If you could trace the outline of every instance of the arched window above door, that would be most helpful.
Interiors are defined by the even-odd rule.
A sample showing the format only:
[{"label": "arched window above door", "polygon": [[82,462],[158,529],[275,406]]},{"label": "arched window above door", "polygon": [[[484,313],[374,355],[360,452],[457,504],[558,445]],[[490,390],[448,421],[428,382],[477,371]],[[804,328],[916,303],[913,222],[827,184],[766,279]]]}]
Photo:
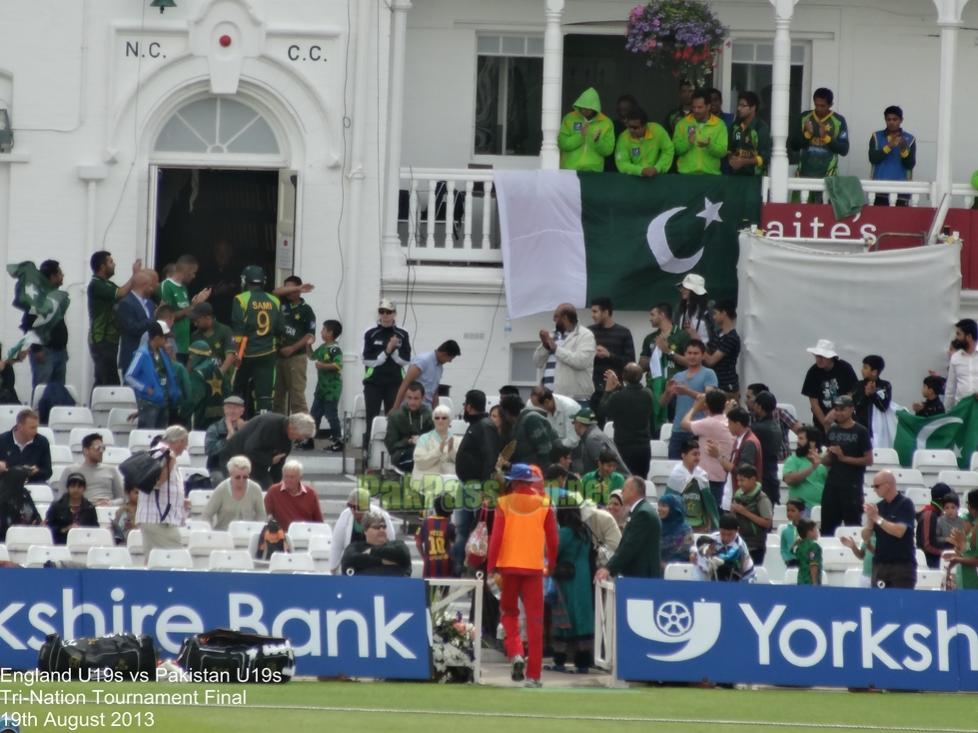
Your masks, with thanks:
[{"label": "arched window above door", "polygon": [[261,114],[250,106],[233,99],[218,97],[208,97],[188,103],[176,111],[165,124],[157,138],[154,148],[155,152],[178,153],[280,155],[279,144],[271,127]]}]

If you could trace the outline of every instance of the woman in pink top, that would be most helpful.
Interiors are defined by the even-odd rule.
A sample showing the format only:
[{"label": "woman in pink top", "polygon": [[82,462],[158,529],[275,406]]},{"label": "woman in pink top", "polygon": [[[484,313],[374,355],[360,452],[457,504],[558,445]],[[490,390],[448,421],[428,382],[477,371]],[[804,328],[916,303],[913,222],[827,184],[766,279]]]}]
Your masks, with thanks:
[{"label": "woman in pink top", "polygon": [[[734,440],[728,428],[728,422],[724,412],[726,404],[726,395],[718,390],[713,390],[697,398],[691,408],[682,419],[681,428],[695,434],[704,448],[708,448],[711,443],[719,448],[718,456],[730,456]],[[702,450],[700,466],[707,474],[712,492],[719,507],[727,474],[718,457],[711,456],[709,450]],[[698,412],[703,411],[705,406],[708,417],[693,421],[692,416]]]}]

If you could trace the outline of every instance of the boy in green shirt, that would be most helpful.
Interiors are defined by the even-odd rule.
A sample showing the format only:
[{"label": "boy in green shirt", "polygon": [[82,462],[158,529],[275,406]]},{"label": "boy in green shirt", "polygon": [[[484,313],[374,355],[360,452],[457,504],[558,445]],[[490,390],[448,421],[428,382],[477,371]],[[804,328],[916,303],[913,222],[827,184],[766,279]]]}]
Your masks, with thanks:
[{"label": "boy in green shirt", "polygon": [[597,469],[584,474],[581,479],[581,483],[585,499],[593,501],[601,507],[606,505],[612,491],[623,488],[625,481],[625,476],[617,471],[618,463],[614,454],[608,451],[602,451],[599,455]]},{"label": "boy in green shirt", "polygon": [[342,390],[342,350],[336,341],[342,332],[342,324],[336,320],[330,319],[324,321],[321,334],[323,342],[311,355],[317,370],[317,383],[310,413],[318,429],[322,419],[325,415],[329,425],[328,437],[331,441],[330,451],[343,451],[342,429],[338,414],[338,404]]},{"label": "boy in green shirt", "polygon": [[799,538],[796,542],[795,555],[798,565],[798,585],[821,585],[822,561],[822,551],[818,541],[818,532],[816,524],[812,521],[807,519],[802,519],[796,524]]},{"label": "boy in green shirt", "polygon": [[192,307],[207,299],[211,291],[207,287],[195,295],[192,301],[188,296],[187,286],[195,278],[198,266],[196,258],[191,255],[182,255],[177,261],[171,276],[165,279],[160,287],[161,302],[174,308],[174,322],[172,330],[176,348],[176,360],[185,365],[188,361],[190,340],[190,319]]}]

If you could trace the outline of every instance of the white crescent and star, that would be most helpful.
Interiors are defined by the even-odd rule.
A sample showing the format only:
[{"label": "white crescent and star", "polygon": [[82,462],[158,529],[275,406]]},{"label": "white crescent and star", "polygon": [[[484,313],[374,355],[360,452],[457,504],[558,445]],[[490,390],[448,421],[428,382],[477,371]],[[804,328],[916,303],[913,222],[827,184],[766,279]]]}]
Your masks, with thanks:
[{"label": "white crescent and star", "polygon": [[957,423],[963,424],[963,419],[956,417],[944,417],[931,421],[918,432],[916,440],[916,449],[925,449],[927,446],[927,441],[936,431],[945,426]]},{"label": "white crescent and star", "polygon": [[[704,251],[702,247],[695,253],[689,257],[681,258],[676,257],[670,248],[665,229],[669,220],[679,213],[685,211],[687,207],[675,207],[665,211],[653,219],[648,226],[647,237],[651,254],[661,270],[674,274],[684,274],[692,270],[703,256]],[[705,220],[705,229],[715,222],[722,222],[719,212],[724,202],[714,203],[705,197],[704,202],[704,210],[700,212],[696,216]]]}]

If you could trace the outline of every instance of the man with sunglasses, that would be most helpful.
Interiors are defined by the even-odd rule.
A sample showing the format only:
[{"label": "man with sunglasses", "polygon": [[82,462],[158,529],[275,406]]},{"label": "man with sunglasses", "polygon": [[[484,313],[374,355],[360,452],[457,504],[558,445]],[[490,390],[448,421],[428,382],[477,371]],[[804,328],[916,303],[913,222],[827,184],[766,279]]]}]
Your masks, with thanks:
[{"label": "man with sunglasses", "polygon": [[382,299],[379,304],[377,324],[364,333],[362,356],[365,369],[363,388],[366,417],[366,428],[363,445],[368,446],[373,419],[380,414],[386,414],[392,410],[404,375],[404,370],[411,362],[411,348],[408,332],[396,325],[396,304],[388,299]]},{"label": "man with sunglasses", "polygon": [[122,476],[116,467],[103,465],[104,445],[102,436],[96,431],[85,436],[82,440],[82,463],[66,467],[60,476],[59,486],[62,492],[67,491],[66,480],[73,474],[81,474],[86,480],[85,498],[96,506],[114,505],[123,504],[125,497],[124,484]]}]

